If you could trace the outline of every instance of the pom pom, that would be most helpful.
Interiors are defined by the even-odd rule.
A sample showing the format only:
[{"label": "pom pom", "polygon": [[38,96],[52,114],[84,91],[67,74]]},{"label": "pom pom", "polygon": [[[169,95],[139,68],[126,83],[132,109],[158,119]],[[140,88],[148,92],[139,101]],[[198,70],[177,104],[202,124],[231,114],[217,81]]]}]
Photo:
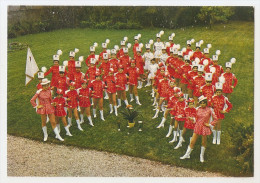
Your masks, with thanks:
[{"label": "pom pom", "polygon": [[68,61],[66,60],[62,62],[64,63],[63,64],[65,67],[68,66]]},{"label": "pom pom", "polygon": [[99,59],[99,55],[95,55],[95,59],[98,60]]},{"label": "pom pom", "polygon": [[201,45],[205,42],[202,40],[200,40],[199,43]]},{"label": "pom pom", "polygon": [[41,69],[41,70],[44,74],[47,70],[47,69],[44,65]]},{"label": "pom pom", "polygon": [[206,65],[204,66],[208,65],[209,62],[208,59],[206,59],[203,61],[203,65]]},{"label": "pom pom", "polygon": [[125,41],[129,40],[127,39],[129,38],[125,36],[123,39]]},{"label": "pom pom", "polygon": [[188,50],[185,48],[186,47],[182,48],[182,52],[186,52]]},{"label": "pom pom", "polygon": [[75,48],[74,52],[77,53],[79,52],[79,49]]},{"label": "pom pom", "polygon": [[223,84],[224,82],[225,84],[225,77],[221,76],[219,78],[219,82]]},{"label": "pom pom", "polygon": [[211,44],[207,44],[207,48],[211,49],[210,48],[213,46]]},{"label": "pom pom", "polygon": [[195,41],[195,39],[191,39],[191,43],[194,43]]},{"label": "pom pom", "polygon": [[60,55],[58,56],[62,55],[62,50],[58,50],[57,53],[57,55]]},{"label": "pom pom", "polygon": [[149,40],[149,44],[151,45],[155,42],[152,40],[153,39]]},{"label": "pom pom", "polygon": [[79,59],[80,63],[81,62],[84,60],[84,56],[80,56]]},{"label": "pom pom", "polygon": [[220,50],[216,50],[216,55],[220,55],[221,53],[221,51]]},{"label": "pom pom", "polygon": [[175,37],[175,33],[172,33],[171,36],[174,37]]},{"label": "pom pom", "polygon": [[119,50],[119,46],[117,45],[115,45],[114,48],[117,52]]},{"label": "pom pom", "polygon": [[170,47],[170,43],[168,42],[166,42],[165,45],[166,47]]},{"label": "pom pom", "polygon": [[189,54],[190,57],[192,57],[194,52],[192,51],[190,51]]},{"label": "pom pom", "polygon": [[211,67],[210,70],[211,73],[215,73],[216,69],[215,67]]},{"label": "pom pom", "polygon": [[129,48],[131,48],[131,43],[128,43],[127,46]]},{"label": "pom pom", "polygon": [[108,39],[107,38],[105,42],[108,44],[110,43],[110,40]]},{"label": "pom pom", "polygon": [[140,33],[137,35],[139,39],[141,38],[141,34]]},{"label": "pom pom", "polygon": [[96,41],[93,45],[94,47],[98,47],[98,43]]},{"label": "pom pom", "polygon": [[139,46],[141,48],[143,48],[143,43],[140,43]]},{"label": "pom pom", "polygon": [[159,33],[161,36],[164,35],[164,31],[162,29]]},{"label": "pom pom", "polygon": [[176,47],[178,49],[180,49],[180,44],[177,44]]},{"label": "pom pom", "polygon": [[236,62],[236,58],[231,58],[230,62],[233,64]]}]

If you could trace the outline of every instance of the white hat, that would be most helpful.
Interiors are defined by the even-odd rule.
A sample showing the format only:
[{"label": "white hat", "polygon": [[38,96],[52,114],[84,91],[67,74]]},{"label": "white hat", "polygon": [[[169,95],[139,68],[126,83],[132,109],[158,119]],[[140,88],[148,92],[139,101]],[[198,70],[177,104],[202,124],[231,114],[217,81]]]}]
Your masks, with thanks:
[{"label": "white hat", "polygon": [[108,53],[103,53],[103,59],[108,59]]},{"label": "white hat", "polygon": [[157,38],[161,38],[161,34],[157,33],[156,36]]},{"label": "white hat", "polygon": [[71,51],[70,50],[69,57],[75,57],[75,52]]},{"label": "white hat", "polygon": [[184,55],[184,60],[190,60],[190,56],[188,55]]},{"label": "white hat", "polygon": [[95,64],[96,63],[96,59],[95,58],[91,58],[90,61],[91,64]]},{"label": "white hat", "polygon": [[59,61],[59,55],[53,55],[53,61]]},{"label": "white hat", "polygon": [[195,58],[195,59],[192,63],[192,64],[199,65],[200,61],[200,60]]},{"label": "white hat", "polygon": [[209,48],[204,48],[204,53],[208,54],[209,52]]},{"label": "white hat", "polygon": [[125,45],[125,41],[121,41],[120,43],[121,45]]},{"label": "white hat", "polygon": [[174,52],[174,48],[172,47],[170,47],[170,52],[173,53]]},{"label": "white hat", "polygon": [[43,79],[44,77],[44,73],[42,72],[38,72],[38,77],[39,79]]},{"label": "white hat", "polygon": [[232,63],[230,62],[226,62],[226,68],[232,68]]},{"label": "white hat", "polygon": [[139,40],[139,37],[138,36],[134,36],[134,40]]},{"label": "white hat", "polygon": [[84,56],[80,56],[79,59],[80,63],[81,62],[84,60]]},{"label": "white hat", "polygon": [[213,55],[212,58],[213,56],[212,60],[214,61],[218,61],[218,55]]},{"label": "white hat", "polygon": [[152,45],[148,44],[145,44],[146,49],[150,49],[150,46]]},{"label": "white hat", "polygon": [[51,82],[46,78],[44,78],[41,83],[41,85],[45,85]]},{"label": "white hat", "polygon": [[203,65],[205,65],[205,66],[209,64],[209,63],[208,59],[204,59],[203,61]]},{"label": "white hat", "polygon": [[178,54],[178,50],[179,49],[175,48],[174,47],[173,54],[177,54],[176,55]]},{"label": "white hat", "polygon": [[193,61],[192,64],[192,69],[194,67],[198,67],[200,65],[198,64],[197,63]]},{"label": "white hat", "polygon": [[107,48],[107,43],[102,43],[102,48]]},{"label": "white hat", "polygon": [[199,42],[196,42],[196,48],[199,47],[200,49],[201,46]]},{"label": "white hat", "polygon": [[90,52],[95,52],[95,47],[93,46],[90,47]]},{"label": "white hat", "polygon": [[208,81],[212,81],[212,73],[205,73],[205,80]]},{"label": "white hat", "polygon": [[136,47],[136,52],[141,52],[141,48],[140,47]]},{"label": "white hat", "polygon": [[123,52],[126,53],[128,53],[128,48],[123,48]]},{"label": "white hat", "polygon": [[166,48],[166,46],[164,44],[162,47],[162,50],[165,50]]},{"label": "white hat", "polygon": [[65,72],[65,66],[59,66],[59,72]]},{"label": "white hat", "polygon": [[222,90],[223,88],[223,83],[219,82],[218,82],[214,85],[216,86],[216,90]]},{"label": "white hat", "polygon": [[80,61],[76,61],[75,63],[75,67],[81,67],[81,62]]},{"label": "white hat", "polygon": [[111,54],[116,54],[116,49],[112,49],[111,52]]},{"label": "white hat", "polygon": [[216,68],[212,66],[210,66],[210,71],[211,73],[215,73],[216,72]]},{"label": "white hat", "polygon": [[178,51],[178,56],[183,56],[183,55],[182,51]]},{"label": "white hat", "polygon": [[187,45],[191,45],[191,41],[189,40],[187,40]]},{"label": "white hat", "polygon": [[198,65],[198,70],[199,72],[203,72],[204,70],[204,65]]},{"label": "white hat", "polygon": [[206,99],[208,98],[203,95],[202,94],[199,98],[198,97],[199,103],[204,100],[208,100]]},{"label": "white hat", "polygon": [[172,41],[173,40],[173,36],[169,36],[169,41]]}]

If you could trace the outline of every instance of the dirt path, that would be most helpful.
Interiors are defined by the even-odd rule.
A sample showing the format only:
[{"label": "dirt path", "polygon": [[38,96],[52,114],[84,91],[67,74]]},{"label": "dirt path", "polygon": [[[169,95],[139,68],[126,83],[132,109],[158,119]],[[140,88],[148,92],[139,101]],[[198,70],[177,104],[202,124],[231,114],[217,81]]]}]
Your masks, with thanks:
[{"label": "dirt path", "polygon": [[178,167],[166,165],[164,165],[158,162],[148,160],[110,153],[91,150],[84,150],[77,148],[60,145],[48,144],[27,139],[8,135],[8,176],[39,176],[44,177],[48,176],[50,177],[59,176],[64,177],[69,176],[76,177],[74,176],[87,177],[165,177],[221,177],[224,176],[218,173],[201,172]]}]

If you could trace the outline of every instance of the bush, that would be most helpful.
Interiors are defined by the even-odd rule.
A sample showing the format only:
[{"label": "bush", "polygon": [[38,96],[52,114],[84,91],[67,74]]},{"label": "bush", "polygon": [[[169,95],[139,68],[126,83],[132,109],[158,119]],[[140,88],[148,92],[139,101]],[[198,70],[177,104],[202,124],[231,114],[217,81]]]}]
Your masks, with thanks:
[{"label": "bush", "polygon": [[93,25],[93,23],[89,21],[81,21],[79,25],[80,28],[91,28]]}]

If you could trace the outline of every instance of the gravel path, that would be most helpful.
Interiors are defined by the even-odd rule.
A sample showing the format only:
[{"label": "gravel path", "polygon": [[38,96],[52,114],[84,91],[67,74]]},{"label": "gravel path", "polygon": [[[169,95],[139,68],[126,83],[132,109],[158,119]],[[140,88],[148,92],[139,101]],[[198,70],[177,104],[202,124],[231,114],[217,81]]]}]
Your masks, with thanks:
[{"label": "gravel path", "polygon": [[153,161],[105,152],[101,152],[93,150],[84,150],[77,148],[60,145],[48,144],[27,139],[8,135],[8,176],[38,176],[45,177],[47,176],[52,177],[59,176],[64,177],[69,176],[76,177],[74,176],[85,177],[223,177],[220,173],[201,172],[178,167],[166,165]]}]

